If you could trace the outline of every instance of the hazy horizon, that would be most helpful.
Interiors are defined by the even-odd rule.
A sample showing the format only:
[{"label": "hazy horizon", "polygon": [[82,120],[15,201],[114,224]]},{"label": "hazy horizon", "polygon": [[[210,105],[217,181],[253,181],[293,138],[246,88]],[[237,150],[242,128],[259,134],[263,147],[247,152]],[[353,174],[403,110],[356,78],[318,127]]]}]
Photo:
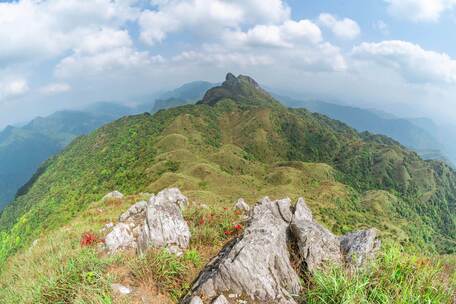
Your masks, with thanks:
[{"label": "hazy horizon", "polygon": [[[46,115],[61,109],[72,109],[100,100],[132,103],[139,96],[145,96],[176,87],[187,82],[201,80],[220,83],[227,71],[250,75],[264,86],[289,96],[336,102],[363,108],[373,108],[402,117],[426,117],[445,124],[453,121],[456,116],[456,108],[453,103],[456,92],[456,47],[450,40],[454,23],[454,2],[439,0],[422,1],[394,0],[357,2],[353,0],[337,3],[329,0],[307,3],[300,1],[263,0],[233,1],[211,0],[152,1],[119,0],[115,1],[99,0],[90,2],[49,0],[45,1],[21,0],[0,2],[0,71],[0,128],[10,124],[25,122],[39,115]],[[23,24],[35,24],[25,28]]]}]

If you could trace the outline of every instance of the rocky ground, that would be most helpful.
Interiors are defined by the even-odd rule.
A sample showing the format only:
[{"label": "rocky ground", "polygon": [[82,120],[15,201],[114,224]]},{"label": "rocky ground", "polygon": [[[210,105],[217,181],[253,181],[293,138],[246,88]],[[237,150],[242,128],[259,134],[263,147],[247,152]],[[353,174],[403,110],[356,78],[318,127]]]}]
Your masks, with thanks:
[{"label": "rocky ground", "polygon": [[[189,292],[180,302],[185,304],[208,303],[274,303],[293,304],[302,291],[302,280],[319,270],[332,266],[340,266],[349,271],[355,271],[364,265],[366,261],[374,257],[380,246],[375,229],[354,232],[338,237],[315,221],[309,208],[302,197],[293,207],[291,200],[287,198],[275,201],[265,197],[251,208],[241,199],[235,204],[234,208],[246,214],[246,226],[243,233],[229,241],[219,253],[203,269],[194,282]],[[106,250],[111,254],[124,250],[134,249],[140,256],[150,248],[164,248],[172,254],[183,255],[191,240],[190,230],[181,212],[188,204],[188,199],[176,188],[163,190],[146,201],[137,202],[121,215],[118,223],[109,228],[105,240]],[[126,295],[132,292],[130,287],[119,284],[112,284],[116,293]],[[120,196],[117,192],[107,197]]]}]

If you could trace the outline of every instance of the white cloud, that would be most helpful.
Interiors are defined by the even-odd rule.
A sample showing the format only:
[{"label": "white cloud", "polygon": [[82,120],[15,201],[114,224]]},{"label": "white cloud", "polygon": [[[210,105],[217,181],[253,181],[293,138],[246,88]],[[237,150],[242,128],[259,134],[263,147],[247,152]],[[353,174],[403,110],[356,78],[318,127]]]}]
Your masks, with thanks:
[{"label": "white cloud", "polygon": [[[196,45],[174,57],[173,62],[179,61],[182,65],[186,59],[191,65],[208,64],[228,67],[237,64],[244,67],[283,65],[305,68],[315,71],[345,70],[346,63],[340,49],[324,41],[320,29],[317,24],[309,20],[291,20],[291,11],[284,1],[278,0],[235,0],[231,1],[213,0],[182,0],[180,1],[153,1],[152,4],[157,5],[156,10],[150,10],[143,12],[139,20],[142,41],[152,46],[163,41],[172,33],[184,33],[202,41],[202,47],[198,48]],[[354,31],[352,22],[342,19],[337,26],[337,35],[352,36]]]},{"label": "white cloud", "polygon": [[233,44],[237,46],[247,46],[282,47],[289,48],[293,47],[298,43],[316,44],[322,41],[321,32],[318,26],[308,20],[292,21],[294,20],[288,20],[280,25],[258,25],[244,32],[240,31],[228,31],[225,33],[224,42],[229,45]]},{"label": "white cloud", "polygon": [[320,24],[328,28],[332,31],[334,35],[338,37],[338,38],[351,40],[356,38],[360,35],[361,31],[359,25],[353,20],[348,18],[340,19],[340,20],[330,14],[324,13],[320,15],[318,20]]},{"label": "white cloud", "polygon": [[117,30],[110,28],[103,28],[97,31],[94,31],[83,37],[76,49],[77,52],[89,54],[94,54],[120,47],[131,47],[133,44],[130,37],[128,32],[124,30]]},{"label": "white cloud", "polygon": [[52,83],[45,86],[40,89],[40,92],[46,95],[53,95],[62,93],[67,92],[71,90],[71,86],[69,84],[65,83]]},{"label": "white cloud", "polygon": [[387,67],[397,72],[405,79],[410,82],[417,83],[452,84],[456,83],[456,60],[444,53],[440,53],[423,49],[418,45],[403,41],[394,40],[392,41],[385,41],[377,43],[363,43],[355,47],[352,52],[354,57],[365,61]]},{"label": "white cloud", "polygon": [[456,5],[456,0],[385,0],[388,4],[388,9],[391,14],[396,17],[417,22],[434,22],[438,21],[442,13],[446,12],[445,11],[453,9]]},{"label": "white cloud", "polygon": [[131,7],[132,1],[124,0],[99,0],[89,1],[67,0],[38,1],[34,0],[21,0],[17,2],[0,3],[0,42],[2,46],[0,50],[0,63],[9,64],[16,62],[24,63],[29,60],[36,61],[45,60],[59,55],[70,49],[78,46],[81,40],[89,33],[97,31],[99,27],[116,26],[121,24],[128,20],[133,20],[137,14],[137,10]]},{"label": "white cloud", "polygon": [[139,24],[141,28],[141,39],[146,43],[150,45],[161,42],[171,33],[183,30],[193,32],[203,36],[206,33],[216,34],[225,29],[238,29],[241,25],[270,24],[279,24],[290,18],[290,8],[280,0],[235,0],[231,1],[213,0],[183,0],[181,1],[153,1],[153,4],[158,5],[158,10],[148,10],[143,12],[139,19]]},{"label": "white cloud", "polygon": [[29,91],[29,87],[27,81],[24,79],[12,79],[14,80],[9,80],[0,82],[0,99],[3,99],[10,98],[22,95]]},{"label": "white cloud", "polygon": [[108,51],[87,55],[86,54],[76,53],[65,58],[56,66],[55,75],[59,78],[73,78],[93,76],[104,77],[110,77],[112,73],[121,73],[135,68],[149,65],[155,62],[160,62],[164,59],[160,56],[152,57],[146,52],[140,52],[128,47],[120,47]]}]

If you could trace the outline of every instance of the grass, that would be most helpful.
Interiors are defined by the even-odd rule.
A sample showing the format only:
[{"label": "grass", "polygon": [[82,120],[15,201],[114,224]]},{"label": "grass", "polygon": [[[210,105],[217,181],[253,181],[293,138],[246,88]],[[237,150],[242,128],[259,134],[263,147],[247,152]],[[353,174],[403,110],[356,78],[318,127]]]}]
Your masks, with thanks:
[{"label": "grass", "polygon": [[38,294],[37,303],[93,303],[107,304],[112,302],[110,291],[110,278],[105,274],[107,266],[110,264],[110,260],[100,259],[97,253],[92,249],[84,249],[76,256],[69,259],[66,264],[59,268],[55,276],[45,279]]},{"label": "grass", "polygon": [[441,262],[424,257],[407,254],[396,246],[388,246],[379,256],[376,260],[363,270],[353,273],[349,273],[339,268],[333,268],[325,272],[318,272],[309,282],[309,288],[306,292],[305,299],[309,304],[339,304],[366,303],[387,304],[391,303],[400,304],[416,304],[427,303],[432,304],[454,303],[456,288],[456,272],[449,273],[445,271],[444,266]]},{"label": "grass", "polygon": [[110,291],[110,284],[116,280],[116,275],[108,271],[110,266],[118,263],[119,257],[104,256],[99,253],[99,243],[95,243],[90,246],[81,246],[81,239],[88,230],[100,237],[104,236],[98,232],[103,225],[116,219],[120,210],[124,210],[134,202],[143,198],[139,195],[130,197],[124,200],[111,200],[103,202],[92,203],[90,208],[59,229],[54,230],[37,238],[33,245],[20,251],[9,260],[0,276],[0,303],[16,304],[45,304],[50,303],[99,304],[114,303]]},{"label": "grass", "polygon": [[128,262],[128,266],[134,279],[135,280],[144,284],[155,284],[157,288],[160,292],[168,295],[172,300],[176,302],[187,292],[190,287],[192,276],[196,274],[195,262],[200,263],[200,257],[196,251],[192,251],[191,255],[185,254],[182,256],[177,256],[168,252],[167,250],[152,250],[142,257],[138,257],[133,259]]},{"label": "grass", "polygon": [[[0,303],[34,303],[39,300],[66,303],[112,301],[106,293],[106,283],[117,278],[109,267],[129,265],[132,283],[140,285],[147,281],[176,300],[187,289],[198,269],[217,253],[224,244],[237,233],[233,226],[242,223],[242,217],[231,210],[234,203],[241,196],[250,204],[267,195],[274,199],[288,196],[295,201],[300,196],[305,197],[317,220],[337,234],[368,227],[377,227],[382,233],[382,238],[419,249],[428,254],[438,249],[448,253],[454,248],[455,227],[454,212],[456,173],[442,164],[422,161],[418,156],[383,137],[361,134],[335,121],[301,110],[256,107],[236,104],[221,103],[214,107],[201,105],[176,108],[150,115],[141,115],[123,118],[73,142],[66,150],[43,166],[43,172],[13,203],[0,214]],[[190,253],[178,258],[159,252],[152,252],[143,259],[120,257],[123,261],[111,261],[100,255],[93,256],[79,245],[81,234],[90,230],[97,232],[107,222],[115,221],[121,212],[138,200],[139,196],[131,196],[123,200],[93,203],[109,191],[118,190],[128,194],[144,191],[156,193],[166,187],[179,187],[192,203],[184,214],[192,233]],[[433,292],[425,291],[418,280],[412,286],[388,284],[388,276],[393,273],[392,262],[384,255],[372,272],[348,276],[335,270],[329,275],[316,277],[314,282],[315,298],[327,301],[380,301],[385,293],[391,303],[404,300],[414,291],[423,298]],[[416,268],[417,276],[428,277],[429,269]],[[65,282],[73,282],[80,292],[71,289]],[[35,239],[39,239],[37,246],[30,246]],[[402,259],[400,267],[408,264]],[[84,291],[91,291],[90,298]]]},{"label": "grass", "polygon": [[[104,236],[96,232],[105,224],[116,220],[119,214],[135,202],[145,198],[141,195],[133,195],[121,200],[112,200],[92,203],[89,208],[61,229],[55,230],[43,237],[33,246],[20,252],[11,258],[0,278],[0,303],[17,304],[47,303],[78,304],[136,303],[134,298],[117,299],[110,290],[110,283],[126,282],[137,290],[152,289],[158,303],[176,303],[189,289],[194,279],[205,264],[233,237],[239,232],[233,227],[242,223],[243,215],[233,210],[231,201],[220,205],[216,202],[206,206],[192,200],[190,206],[185,210],[184,215],[190,227],[192,235],[190,247],[181,257],[170,254],[165,250],[150,250],[146,255],[139,257],[126,253],[111,257],[104,254],[97,246],[80,246],[80,240],[84,232],[91,230],[100,237]],[[438,260],[403,253],[394,242],[395,246],[389,246],[366,271],[348,274],[339,269],[317,274],[313,279],[307,282],[308,288],[301,299],[311,303],[449,303],[456,286],[456,259],[451,255]],[[227,231],[234,232],[227,235]]]}]

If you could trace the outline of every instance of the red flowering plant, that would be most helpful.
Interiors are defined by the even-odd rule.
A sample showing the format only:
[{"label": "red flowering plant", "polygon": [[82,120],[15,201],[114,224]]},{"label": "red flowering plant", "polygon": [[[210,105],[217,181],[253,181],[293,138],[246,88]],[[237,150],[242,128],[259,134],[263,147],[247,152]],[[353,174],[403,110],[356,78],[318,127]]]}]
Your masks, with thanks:
[{"label": "red flowering plant", "polygon": [[243,228],[243,225],[239,224],[237,224],[231,227],[231,228],[224,231],[225,236],[238,235],[242,232]]},{"label": "red flowering plant", "polygon": [[101,242],[103,242],[105,241],[97,237],[94,233],[90,232],[84,232],[81,237],[80,244],[82,247],[91,246]]}]

